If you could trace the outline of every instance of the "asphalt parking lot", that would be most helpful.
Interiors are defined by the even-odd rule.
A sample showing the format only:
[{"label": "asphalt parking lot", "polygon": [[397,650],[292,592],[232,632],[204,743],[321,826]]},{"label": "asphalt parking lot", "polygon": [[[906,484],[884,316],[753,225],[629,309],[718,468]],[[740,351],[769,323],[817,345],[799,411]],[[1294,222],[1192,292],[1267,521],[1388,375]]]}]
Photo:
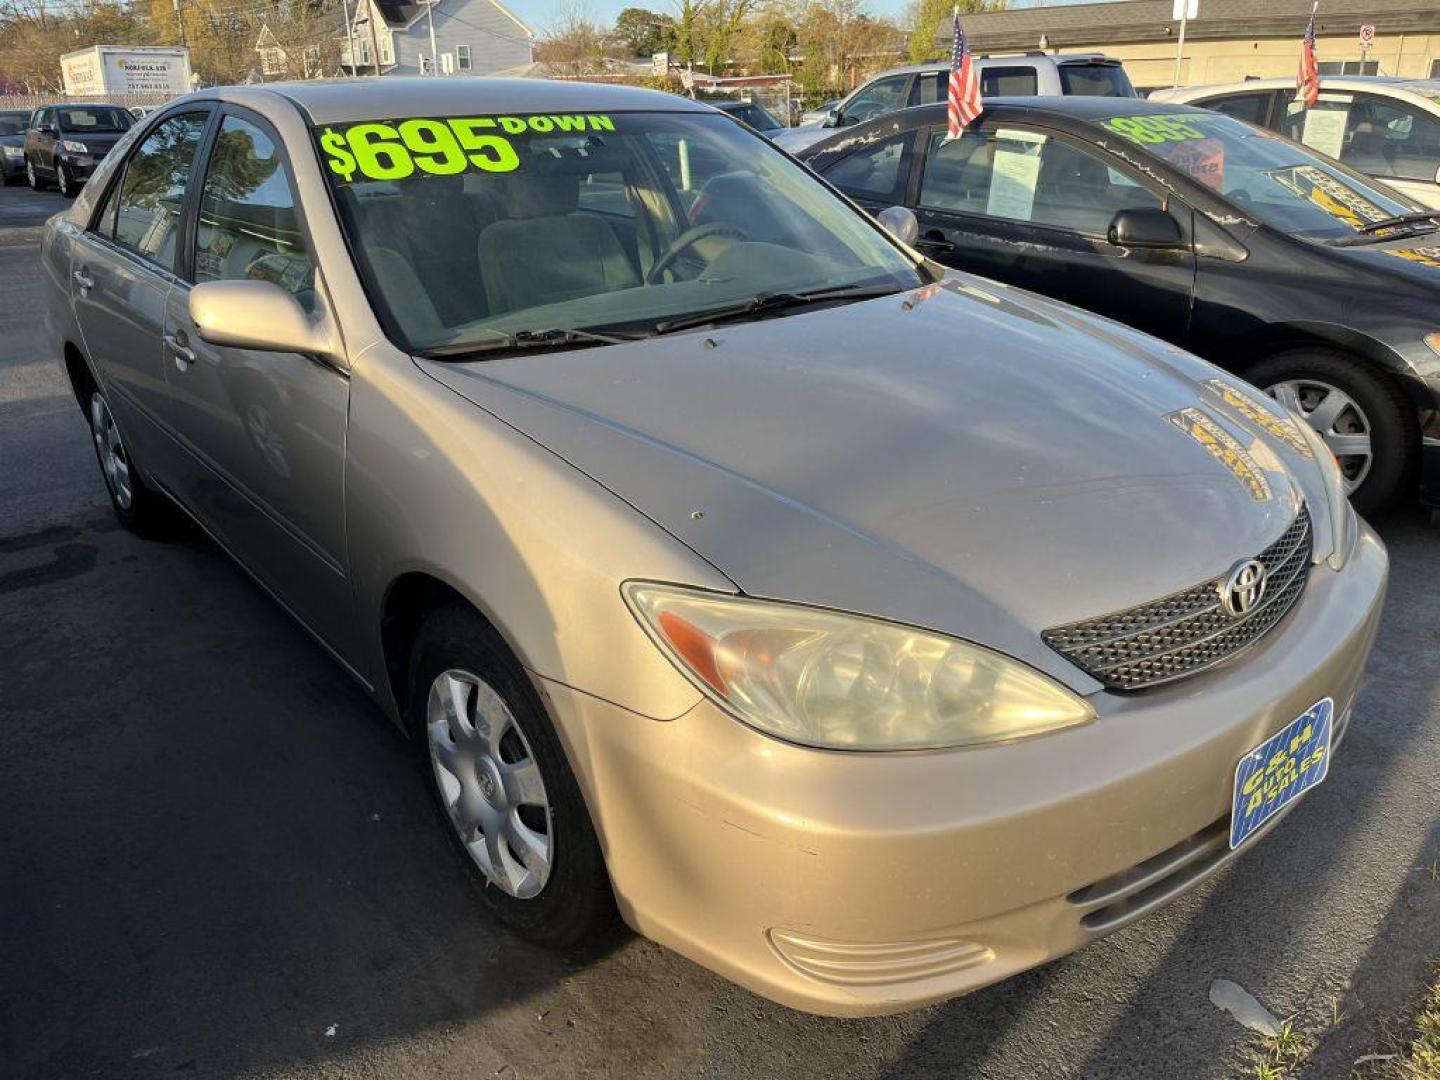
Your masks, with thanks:
[{"label": "asphalt parking lot", "polygon": [[39,224],[64,201],[10,187],[0,192],[0,953],[0,1077],[592,1077],[1233,1076],[1244,1073],[1258,1040],[1207,999],[1213,979],[1232,979],[1318,1041],[1305,1072],[1322,1077],[1348,1075],[1352,1061],[1382,1044],[1381,1023],[1402,1014],[1440,949],[1440,529],[1416,511],[1378,523],[1393,556],[1392,592],[1366,690],[1329,778],[1267,840],[1179,903],[1075,955],[969,997],[896,1018],[842,1022],[809,1017],[763,1001],[657,946],[621,932],[564,957],[513,940],[481,914],[433,821],[408,748],[331,661],[202,536],[144,543],[113,524],[82,416],[44,342],[34,261]]}]

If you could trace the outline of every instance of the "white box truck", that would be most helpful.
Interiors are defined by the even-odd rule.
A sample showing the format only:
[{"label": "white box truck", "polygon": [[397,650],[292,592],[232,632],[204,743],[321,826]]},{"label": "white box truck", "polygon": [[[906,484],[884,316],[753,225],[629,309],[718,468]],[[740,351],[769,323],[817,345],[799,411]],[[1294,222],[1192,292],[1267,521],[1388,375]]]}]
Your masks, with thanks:
[{"label": "white box truck", "polygon": [[129,94],[153,94],[176,95],[191,91],[191,71],[188,49],[176,47],[120,46],[98,45],[64,54],[60,59],[64,90],[67,95],[115,96]]}]

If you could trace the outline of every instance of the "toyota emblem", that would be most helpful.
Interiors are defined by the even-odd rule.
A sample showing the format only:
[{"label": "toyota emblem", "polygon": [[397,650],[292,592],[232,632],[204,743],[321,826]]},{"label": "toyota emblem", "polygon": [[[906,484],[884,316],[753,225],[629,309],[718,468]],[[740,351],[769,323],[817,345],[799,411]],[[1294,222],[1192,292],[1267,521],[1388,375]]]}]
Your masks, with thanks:
[{"label": "toyota emblem", "polygon": [[1234,566],[1219,589],[1221,605],[1232,618],[1240,618],[1255,609],[1260,603],[1265,593],[1267,573],[1265,565],[1256,559],[1247,559]]}]

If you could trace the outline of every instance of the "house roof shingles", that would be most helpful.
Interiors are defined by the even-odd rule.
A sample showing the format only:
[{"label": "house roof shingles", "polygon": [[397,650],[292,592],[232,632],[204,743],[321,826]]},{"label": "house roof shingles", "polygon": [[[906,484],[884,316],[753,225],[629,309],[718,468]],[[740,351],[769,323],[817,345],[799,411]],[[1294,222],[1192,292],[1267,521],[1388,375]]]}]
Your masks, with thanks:
[{"label": "house roof shingles", "polygon": [[[1043,33],[1052,49],[1081,45],[1127,44],[1172,39],[1178,34],[1178,21],[1172,18],[1172,0],[1118,0],[1114,2],[1027,8],[962,16],[965,30],[973,48],[979,52],[1036,48]],[[1311,0],[1203,0],[1199,18],[1187,24],[1187,39],[1204,40],[1290,36],[1300,37],[1310,14]],[[1432,0],[1326,0],[1317,16],[1318,34],[1358,34],[1361,24],[1375,24],[1378,34],[1440,33],[1440,4]],[[946,17],[936,31],[936,43],[949,44],[953,34],[953,21]]]}]

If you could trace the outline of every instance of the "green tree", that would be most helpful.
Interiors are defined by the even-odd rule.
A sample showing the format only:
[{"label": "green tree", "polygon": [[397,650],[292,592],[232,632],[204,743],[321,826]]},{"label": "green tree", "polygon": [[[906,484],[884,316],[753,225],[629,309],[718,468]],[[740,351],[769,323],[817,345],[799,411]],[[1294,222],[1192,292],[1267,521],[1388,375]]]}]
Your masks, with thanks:
[{"label": "green tree", "polygon": [[674,51],[678,35],[674,18],[666,14],[635,7],[628,7],[619,12],[614,25],[614,37],[634,56],[649,56],[662,51]]},{"label": "green tree", "polygon": [[[910,33],[909,49],[911,61],[917,63],[948,57],[948,47],[935,40],[940,27],[957,7],[956,0],[913,0],[907,10],[905,23]],[[1009,0],[959,0],[958,7],[961,15],[1006,10],[1010,5]]]}]

